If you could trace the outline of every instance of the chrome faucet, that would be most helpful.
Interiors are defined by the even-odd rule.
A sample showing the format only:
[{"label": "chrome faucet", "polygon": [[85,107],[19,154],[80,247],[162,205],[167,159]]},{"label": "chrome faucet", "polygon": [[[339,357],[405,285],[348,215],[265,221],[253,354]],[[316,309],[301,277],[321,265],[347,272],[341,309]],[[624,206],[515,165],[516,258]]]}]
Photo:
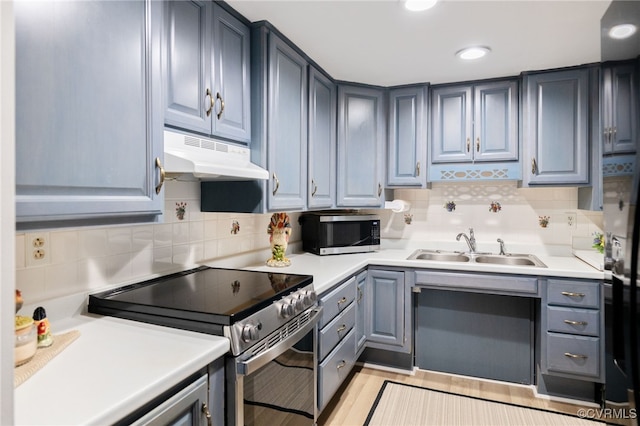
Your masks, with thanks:
[{"label": "chrome faucet", "polygon": [[504,241],[500,238],[498,238],[497,241],[500,245],[500,250],[499,255],[506,255],[506,253],[504,247]]},{"label": "chrome faucet", "polygon": [[459,241],[461,237],[464,237],[469,247],[470,253],[475,253],[476,251],[476,240],[475,240],[473,228],[469,228],[469,236],[468,236],[464,233],[460,233],[456,236],[456,240]]}]

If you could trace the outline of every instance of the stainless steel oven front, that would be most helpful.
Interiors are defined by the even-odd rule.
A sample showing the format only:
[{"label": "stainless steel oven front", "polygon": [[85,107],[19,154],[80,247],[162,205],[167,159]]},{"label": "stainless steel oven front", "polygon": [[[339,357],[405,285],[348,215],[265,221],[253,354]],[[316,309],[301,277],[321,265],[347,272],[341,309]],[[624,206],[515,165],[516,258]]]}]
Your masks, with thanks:
[{"label": "stainless steel oven front", "polygon": [[[316,323],[319,319],[322,308],[315,306],[305,310],[283,326],[237,356],[229,356],[226,361],[227,405],[227,425],[314,425],[317,420],[317,400],[316,396],[317,382],[317,353],[316,349],[317,331]],[[252,333],[251,328],[244,328],[247,334]],[[259,328],[261,323],[257,322],[251,326]]]}]

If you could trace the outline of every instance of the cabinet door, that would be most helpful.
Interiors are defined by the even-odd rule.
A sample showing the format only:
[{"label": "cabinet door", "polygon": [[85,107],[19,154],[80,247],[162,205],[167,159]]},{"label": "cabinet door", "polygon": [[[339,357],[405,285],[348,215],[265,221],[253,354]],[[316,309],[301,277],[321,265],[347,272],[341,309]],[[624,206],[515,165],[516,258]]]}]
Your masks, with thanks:
[{"label": "cabinet door", "polygon": [[211,115],[212,111],[213,89],[211,51],[211,7],[209,2],[181,1],[170,1],[165,4],[165,35],[166,39],[165,80],[165,124],[204,134],[210,136],[212,122]]},{"label": "cabinet door", "polygon": [[269,33],[269,66],[268,145],[268,168],[271,174],[268,210],[293,209],[302,209],[306,204],[307,170],[307,63],[300,55],[273,33]]},{"label": "cabinet door", "polygon": [[309,67],[309,110],[308,169],[308,208],[330,208],[335,205],[336,149],[336,85],[313,67]]},{"label": "cabinet door", "polygon": [[20,2],[15,4],[16,56],[16,178],[17,221],[24,222],[74,220],[74,225],[85,219],[117,219],[139,215],[151,219],[162,212],[163,198],[154,191],[160,176],[154,161],[162,158],[162,121],[160,43],[162,12],[160,3],[96,1],[88,2]]},{"label": "cabinet door", "polygon": [[219,6],[213,2],[213,72],[215,92],[213,94],[215,108],[212,112],[213,124],[213,135],[228,138],[238,142],[251,143],[250,87],[250,29],[241,22]]},{"label": "cabinet door", "polygon": [[338,159],[337,205],[341,207],[380,207],[384,201],[382,188],[383,170],[383,143],[385,136],[384,93],[382,89],[344,85],[339,85],[338,90]]},{"label": "cabinet door", "polygon": [[634,64],[627,64],[603,69],[603,127],[604,153],[632,153],[636,151],[635,138],[637,130],[636,110],[637,106],[635,97],[637,92],[634,68]]},{"label": "cabinet door", "polygon": [[356,300],[357,304],[356,309],[357,309],[356,316],[356,352],[358,353],[363,349],[367,337],[365,328],[366,316],[367,285],[367,272],[366,271],[357,275],[356,280],[357,289]]},{"label": "cabinet door", "polygon": [[432,118],[431,163],[471,161],[473,154],[471,148],[472,130],[472,86],[455,86],[453,87],[440,87],[432,90],[432,103],[431,110]]},{"label": "cabinet door", "polygon": [[370,269],[367,276],[367,320],[365,326],[366,333],[369,346],[385,349],[404,346],[405,321],[404,272],[376,270]]},{"label": "cabinet door", "polygon": [[387,167],[387,184],[391,186],[409,186],[426,187],[426,182],[426,118],[424,100],[426,88],[423,86],[390,90],[389,96],[389,129]]},{"label": "cabinet door", "polygon": [[589,102],[588,90],[589,72],[587,68],[529,75],[525,77],[526,83],[525,137],[526,154],[524,166],[524,180],[529,184],[585,184],[589,182],[588,164],[589,154],[588,112]]},{"label": "cabinet door", "polygon": [[475,161],[502,161],[518,159],[518,86],[516,81],[505,81],[474,85],[474,133],[473,148]]}]

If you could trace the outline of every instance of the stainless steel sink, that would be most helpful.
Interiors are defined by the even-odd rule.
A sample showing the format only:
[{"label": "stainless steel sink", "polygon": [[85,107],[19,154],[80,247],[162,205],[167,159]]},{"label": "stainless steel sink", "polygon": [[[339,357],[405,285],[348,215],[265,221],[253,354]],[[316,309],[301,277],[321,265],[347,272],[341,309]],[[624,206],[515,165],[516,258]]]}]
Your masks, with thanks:
[{"label": "stainless steel sink", "polygon": [[409,257],[409,259],[422,260],[432,260],[438,262],[468,262],[472,259],[470,257],[462,253],[450,252],[447,253],[438,251],[418,250]]},{"label": "stainless steel sink", "polygon": [[518,265],[527,266],[546,267],[538,258],[532,255],[517,255],[519,256],[511,255],[483,255],[477,256],[473,260],[477,263],[500,264],[514,266]]},{"label": "stainless steel sink", "polygon": [[544,263],[539,260],[536,256],[528,254],[509,254],[503,255],[484,253],[473,253],[453,252],[434,250],[418,249],[406,259],[411,260],[438,261],[447,262],[460,262],[486,264],[514,266],[529,266],[545,268],[548,267]]}]

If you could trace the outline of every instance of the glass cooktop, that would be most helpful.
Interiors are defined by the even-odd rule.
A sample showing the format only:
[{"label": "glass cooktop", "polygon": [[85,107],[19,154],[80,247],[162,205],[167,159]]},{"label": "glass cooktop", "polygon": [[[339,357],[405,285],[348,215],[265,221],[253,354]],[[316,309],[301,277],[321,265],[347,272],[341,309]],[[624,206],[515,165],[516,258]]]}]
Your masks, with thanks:
[{"label": "glass cooktop", "polygon": [[[170,275],[92,295],[89,298],[89,312],[110,315],[168,325],[169,318],[174,318],[171,325],[180,326],[180,321],[196,321],[213,324],[228,325],[245,318],[269,305],[282,296],[312,283],[313,279],[311,275],[302,275],[227,269],[214,268],[204,266],[194,269]],[[151,317],[163,317],[168,319],[160,321]]]}]

